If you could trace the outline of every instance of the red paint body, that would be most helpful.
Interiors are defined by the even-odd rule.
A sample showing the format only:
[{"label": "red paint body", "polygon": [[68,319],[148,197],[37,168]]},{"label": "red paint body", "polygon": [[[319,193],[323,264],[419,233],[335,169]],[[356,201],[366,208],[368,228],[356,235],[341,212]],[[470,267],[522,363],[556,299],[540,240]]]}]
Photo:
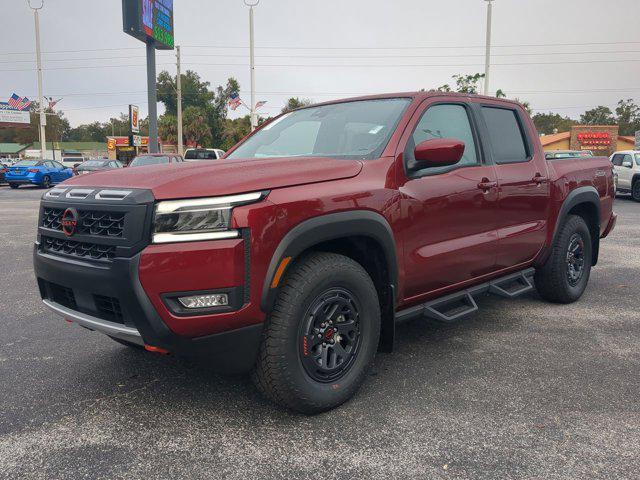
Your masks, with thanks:
[{"label": "red paint body", "polygon": [[[241,286],[244,281],[244,239],[151,245],[142,252],[139,270],[140,281],[146,293],[168,327],[178,335],[193,337],[221,332],[263,322],[266,316],[259,305],[269,266],[278,245],[286,234],[303,221],[326,214],[359,209],[377,212],[385,218],[393,231],[398,265],[397,306],[399,310],[476,283],[536,264],[543,259],[551,243],[561,206],[571,191],[581,186],[594,186],[599,193],[601,204],[600,234],[606,235],[614,223],[612,166],[606,158],[582,158],[574,160],[546,161],[533,124],[519,104],[494,98],[425,92],[379,96],[366,98],[408,97],[413,98],[380,158],[364,161],[298,157],[187,163],[102,172],[74,178],[64,185],[102,187],[130,187],[150,189],[157,200],[206,197],[270,190],[267,200],[233,209],[234,227],[250,229],[250,301],[238,312],[190,317],[174,317],[159,298],[162,293]],[[506,106],[521,112],[534,154],[529,162],[498,165],[491,164],[459,168],[442,174],[412,179],[406,173],[403,160],[405,146],[422,113],[432,104],[444,102]]]}]

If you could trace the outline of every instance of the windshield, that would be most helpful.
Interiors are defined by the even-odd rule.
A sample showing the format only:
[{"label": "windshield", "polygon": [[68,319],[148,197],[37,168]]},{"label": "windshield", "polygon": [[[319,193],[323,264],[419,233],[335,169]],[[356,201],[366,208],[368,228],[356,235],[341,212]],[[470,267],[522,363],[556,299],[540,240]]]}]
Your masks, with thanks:
[{"label": "windshield", "polygon": [[165,164],[169,163],[169,156],[138,156],[131,162],[130,166],[140,166],[161,164]]},{"label": "windshield", "polygon": [[82,167],[100,167],[105,166],[107,162],[103,161],[85,161],[79,166]]},{"label": "windshield", "polygon": [[13,165],[17,167],[22,167],[37,166],[41,165],[41,161],[37,160],[23,160]]},{"label": "windshield", "polygon": [[260,130],[237,148],[226,158],[252,158],[306,156],[364,159],[376,158],[382,153],[398,123],[402,114],[412,100],[404,98],[356,101],[306,108],[283,115]]}]

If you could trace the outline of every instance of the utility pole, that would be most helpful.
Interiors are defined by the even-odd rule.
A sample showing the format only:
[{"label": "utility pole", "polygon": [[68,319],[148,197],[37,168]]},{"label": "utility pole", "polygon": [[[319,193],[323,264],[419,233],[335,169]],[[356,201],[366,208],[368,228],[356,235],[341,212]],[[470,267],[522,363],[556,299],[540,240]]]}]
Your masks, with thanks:
[{"label": "utility pole", "polygon": [[36,52],[38,83],[39,109],[39,127],[41,151],[41,155],[42,159],[46,159],[46,134],[45,130],[46,124],[46,120],[43,91],[43,79],[41,53],[39,15],[39,10],[43,8],[44,4],[44,0],[41,1],[40,7],[32,7],[31,0],[27,0],[28,5],[34,12],[36,43]]},{"label": "utility pole", "polygon": [[155,47],[152,39],[148,39],[146,43],[147,71],[148,95],[148,107],[149,129],[149,134],[148,149],[149,153],[159,153],[158,138],[157,113],[157,97],[156,74],[156,68]]},{"label": "utility pole", "polygon": [[181,55],[180,46],[176,46],[177,68],[177,81],[176,79],[177,87],[177,125],[178,147],[178,155],[184,155],[183,142],[183,132],[182,109],[182,98],[181,75]]},{"label": "utility pole", "polygon": [[244,0],[245,5],[249,7],[250,39],[250,65],[251,87],[250,115],[251,129],[254,130],[257,126],[257,119],[255,105],[256,105],[255,98],[255,67],[254,44],[254,14],[253,7],[258,5],[260,0]]},{"label": "utility pole", "polygon": [[485,64],[484,93],[485,95],[489,95],[490,83],[489,85],[490,76],[491,44],[492,13],[492,0],[485,0],[487,3],[487,16],[486,39]]}]

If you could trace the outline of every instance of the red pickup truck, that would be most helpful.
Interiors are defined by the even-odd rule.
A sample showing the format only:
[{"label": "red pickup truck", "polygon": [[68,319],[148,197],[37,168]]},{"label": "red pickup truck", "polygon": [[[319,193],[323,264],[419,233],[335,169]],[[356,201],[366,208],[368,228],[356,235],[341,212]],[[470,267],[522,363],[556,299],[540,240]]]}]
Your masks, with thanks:
[{"label": "red pickup truck", "polygon": [[335,407],[351,397],[363,381],[377,351],[392,349],[396,321],[414,316],[450,323],[478,310],[477,296],[491,294],[510,299],[535,288],[548,301],[566,303],[578,300],[587,286],[591,267],[597,264],[600,240],[615,227],[613,169],[607,158],[546,159],[533,124],[520,104],[488,97],[434,92],[419,92],[365,97],[315,105],[281,115],[251,134],[217,162],[154,166],[95,173],[70,180],[48,191],[42,199],[34,258],[36,276],[44,303],[69,321],[103,333],[124,344],[157,352],[207,356],[218,370],[251,371],[257,387],[276,403],[309,414]]}]

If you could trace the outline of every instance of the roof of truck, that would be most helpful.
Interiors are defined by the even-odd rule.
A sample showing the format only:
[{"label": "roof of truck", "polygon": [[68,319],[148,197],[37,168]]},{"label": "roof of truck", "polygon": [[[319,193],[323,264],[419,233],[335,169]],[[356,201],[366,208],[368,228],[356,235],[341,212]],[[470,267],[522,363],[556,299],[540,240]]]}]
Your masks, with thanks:
[{"label": "roof of truck", "polygon": [[392,93],[388,93],[351,97],[341,99],[337,99],[313,104],[302,108],[307,108],[320,105],[326,105],[345,102],[364,100],[368,100],[394,98],[401,98],[424,99],[436,96],[441,96],[465,98],[477,98],[514,104],[515,105],[521,105],[520,103],[514,100],[504,98],[500,98],[475,94],[471,94],[452,92],[445,92],[437,90],[430,90],[426,91],[400,92]]}]

